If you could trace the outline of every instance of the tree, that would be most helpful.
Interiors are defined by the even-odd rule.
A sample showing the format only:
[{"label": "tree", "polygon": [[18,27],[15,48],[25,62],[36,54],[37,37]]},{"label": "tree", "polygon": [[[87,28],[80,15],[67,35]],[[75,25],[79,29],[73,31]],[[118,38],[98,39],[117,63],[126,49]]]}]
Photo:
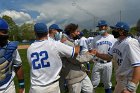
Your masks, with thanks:
[{"label": "tree", "polygon": [[20,30],[19,34],[20,32],[20,36],[22,40],[31,40],[35,38],[34,36],[33,25],[34,24],[31,24],[27,23],[29,24],[23,23],[25,24],[21,25],[19,29]]},{"label": "tree", "polygon": [[129,33],[133,35],[134,36],[136,36],[138,32],[136,27],[133,27],[131,28]]},{"label": "tree", "polygon": [[10,38],[8,39],[13,40],[17,40],[19,35],[19,29],[17,24],[16,26],[16,24],[11,17],[10,17],[6,15],[5,14],[2,18],[6,20],[9,25],[9,36]]},{"label": "tree", "polygon": [[89,37],[89,36],[90,32],[89,34],[90,31],[86,29],[83,29],[82,31],[85,37]]}]

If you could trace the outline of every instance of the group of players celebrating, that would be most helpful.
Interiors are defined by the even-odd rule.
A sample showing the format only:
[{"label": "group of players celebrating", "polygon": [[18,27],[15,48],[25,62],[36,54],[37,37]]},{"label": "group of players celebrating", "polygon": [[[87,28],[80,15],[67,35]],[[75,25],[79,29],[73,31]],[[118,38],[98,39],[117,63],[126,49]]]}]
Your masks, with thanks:
[{"label": "group of players celebrating", "polygon": [[[63,30],[56,24],[52,24],[48,29],[45,23],[37,23],[34,25],[34,29],[36,40],[31,44],[27,50],[27,57],[30,67],[30,78],[31,84],[29,93],[63,93],[67,86],[69,93],[97,93],[95,90],[101,80],[104,86],[105,93],[136,93],[137,88],[140,80],[140,45],[137,39],[132,38],[129,34],[130,28],[128,24],[124,22],[117,22],[114,26],[109,26],[107,22],[104,20],[100,20],[97,25],[99,31],[99,35],[95,36],[96,37],[85,38],[83,33],[79,29],[78,25],[73,23],[68,24]],[[25,93],[24,74],[23,76],[22,62],[18,52],[17,46],[18,46],[17,42],[8,40],[9,35],[8,34],[9,27],[7,22],[3,19],[0,19],[0,93],[15,93],[15,88],[13,80],[15,73],[18,79],[19,88],[18,93]],[[112,85],[111,81],[112,73],[112,69],[113,65],[115,69],[116,84],[115,87],[114,92],[112,92]],[[91,73],[91,80],[88,74],[90,71],[90,64],[94,64]],[[112,34],[108,33],[108,29],[109,27],[113,30],[111,30]]]}]

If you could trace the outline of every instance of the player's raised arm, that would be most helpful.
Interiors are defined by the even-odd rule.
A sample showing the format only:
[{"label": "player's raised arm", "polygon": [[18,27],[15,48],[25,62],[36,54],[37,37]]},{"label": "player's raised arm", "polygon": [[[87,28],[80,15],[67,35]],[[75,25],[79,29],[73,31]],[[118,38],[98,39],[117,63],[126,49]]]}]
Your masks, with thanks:
[{"label": "player's raised arm", "polygon": [[113,57],[108,54],[100,54],[98,51],[96,54],[97,58],[98,57],[105,60],[110,61],[111,61],[112,58]]},{"label": "player's raised arm", "polygon": [[100,53],[95,49],[91,50],[90,49],[90,53],[91,53],[100,58],[104,60],[110,61],[112,58],[112,56],[108,54],[104,54]]}]

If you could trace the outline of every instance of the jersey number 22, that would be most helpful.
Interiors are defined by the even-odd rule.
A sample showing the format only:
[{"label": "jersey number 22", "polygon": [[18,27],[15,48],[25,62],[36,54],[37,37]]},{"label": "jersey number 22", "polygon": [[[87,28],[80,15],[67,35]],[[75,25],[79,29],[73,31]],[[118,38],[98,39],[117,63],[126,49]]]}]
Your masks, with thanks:
[{"label": "jersey number 22", "polygon": [[35,52],[31,54],[31,58],[33,58],[32,63],[33,69],[38,69],[48,67],[50,67],[50,62],[46,62],[48,58],[48,54],[47,51],[42,51],[39,53]]}]

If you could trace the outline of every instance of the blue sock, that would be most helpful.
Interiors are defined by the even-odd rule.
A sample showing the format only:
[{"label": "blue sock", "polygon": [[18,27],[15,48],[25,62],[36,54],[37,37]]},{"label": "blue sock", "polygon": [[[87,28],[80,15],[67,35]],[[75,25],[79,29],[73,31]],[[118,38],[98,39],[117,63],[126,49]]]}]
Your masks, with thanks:
[{"label": "blue sock", "polygon": [[105,88],[105,93],[112,93],[112,89],[110,88],[106,89]]}]

